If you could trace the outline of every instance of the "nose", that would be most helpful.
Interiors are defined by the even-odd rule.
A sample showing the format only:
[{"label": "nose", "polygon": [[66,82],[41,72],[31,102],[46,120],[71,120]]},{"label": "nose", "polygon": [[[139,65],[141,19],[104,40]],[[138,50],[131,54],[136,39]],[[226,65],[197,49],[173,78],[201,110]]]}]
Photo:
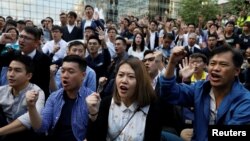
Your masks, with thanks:
[{"label": "nose", "polygon": [[65,79],[66,78],[68,78],[69,74],[66,70],[65,72],[62,72],[61,77]]},{"label": "nose", "polygon": [[80,52],[79,51],[75,51],[77,52],[74,54],[79,56],[80,54]]},{"label": "nose", "polygon": [[123,83],[127,83],[127,79],[128,81],[127,76],[123,76],[121,82]]},{"label": "nose", "polygon": [[8,70],[8,75],[11,77],[13,77],[15,74],[13,70],[9,71]]},{"label": "nose", "polygon": [[220,71],[221,68],[219,64],[217,64],[213,66],[212,69],[212,70],[216,71]]}]

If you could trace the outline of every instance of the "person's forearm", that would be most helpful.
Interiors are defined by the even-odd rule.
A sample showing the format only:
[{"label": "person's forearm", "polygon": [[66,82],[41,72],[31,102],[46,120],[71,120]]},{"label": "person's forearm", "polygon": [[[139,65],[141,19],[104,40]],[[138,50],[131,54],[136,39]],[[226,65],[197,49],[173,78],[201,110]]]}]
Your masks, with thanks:
[{"label": "person's forearm", "polygon": [[101,41],[101,44],[103,48],[104,49],[108,48],[106,43],[104,39]]},{"label": "person's forearm", "polygon": [[18,132],[23,131],[27,129],[17,118],[16,120],[15,120],[7,125],[1,128],[0,129],[0,136],[9,134]]},{"label": "person's forearm", "polygon": [[49,86],[51,92],[52,90],[52,92],[57,90],[58,88],[55,81],[54,76],[53,74],[51,77],[50,75],[50,85]]},{"label": "person's forearm", "polygon": [[175,66],[176,68],[176,63],[175,63],[170,60],[167,66],[164,77],[168,78],[172,78],[174,76]]},{"label": "person's forearm", "polygon": [[41,123],[42,121],[40,116],[36,108],[37,107],[29,107],[28,109],[31,123],[32,127],[36,130],[40,128],[41,127]]}]

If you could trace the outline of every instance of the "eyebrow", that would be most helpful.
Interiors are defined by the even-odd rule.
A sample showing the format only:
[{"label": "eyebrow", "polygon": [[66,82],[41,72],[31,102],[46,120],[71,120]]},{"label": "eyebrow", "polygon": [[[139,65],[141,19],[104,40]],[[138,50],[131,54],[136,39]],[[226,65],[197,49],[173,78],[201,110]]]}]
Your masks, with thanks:
[{"label": "eyebrow", "polygon": [[131,74],[135,75],[135,73],[127,72],[122,71],[118,71],[118,73],[120,73]]}]

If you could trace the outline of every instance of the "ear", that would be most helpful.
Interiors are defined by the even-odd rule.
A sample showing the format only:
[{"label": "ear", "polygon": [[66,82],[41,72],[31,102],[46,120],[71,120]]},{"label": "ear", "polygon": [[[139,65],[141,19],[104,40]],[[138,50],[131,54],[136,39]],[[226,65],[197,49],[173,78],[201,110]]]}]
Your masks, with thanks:
[{"label": "ear", "polygon": [[31,73],[27,73],[27,79],[30,80],[32,78],[33,74]]},{"label": "ear", "polygon": [[239,76],[241,69],[242,68],[235,68],[235,76]]}]

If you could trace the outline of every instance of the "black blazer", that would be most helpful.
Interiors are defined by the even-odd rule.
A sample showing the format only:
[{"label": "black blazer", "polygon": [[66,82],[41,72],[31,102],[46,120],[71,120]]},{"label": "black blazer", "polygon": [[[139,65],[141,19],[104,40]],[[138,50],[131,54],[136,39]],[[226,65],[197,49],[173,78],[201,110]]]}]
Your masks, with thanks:
[{"label": "black blazer", "polygon": [[191,54],[196,53],[202,53],[202,52],[199,48],[195,47],[193,47],[193,52],[190,52],[188,46],[185,46],[185,49],[187,53],[187,57],[189,57]]},{"label": "black blazer", "polygon": [[[50,93],[49,92],[50,71],[51,60],[48,56],[41,52],[37,50],[35,55],[33,59],[32,59],[33,61],[34,69],[32,77],[30,81],[30,82],[35,84],[39,86],[44,92],[45,94],[45,98],[47,99]],[[13,51],[2,55],[0,55],[0,67],[4,67],[9,66],[10,62],[13,60],[16,55],[20,55],[22,53],[19,51]],[[1,47],[3,45],[0,45],[0,49]]]},{"label": "black blazer", "polygon": [[[160,141],[162,128],[164,123],[163,120],[168,121],[169,125],[174,124],[172,121],[173,115],[171,115],[171,112],[167,112],[165,108],[163,113],[161,102],[158,101],[151,104],[149,110],[146,121],[146,123],[144,135],[144,141]],[[87,134],[87,140],[90,141],[106,141],[106,137],[108,132],[108,120],[109,110],[111,103],[112,96],[108,96],[101,101],[101,103],[98,116],[95,122],[92,122],[90,119],[89,122]],[[172,109],[169,109],[169,111],[172,111]],[[168,113],[167,117],[166,113]]]},{"label": "black blazer", "polygon": [[75,26],[70,34],[66,25],[65,27],[64,25],[63,30],[63,34],[62,39],[66,41],[67,42],[72,41],[70,40],[83,39],[83,33],[82,29],[79,28]]},{"label": "black blazer", "polygon": [[[154,40],[155,44],[154,42],[154,48],[153,46],[154,49],[159,46],[159,36],[158,32],[155,32],[155,42]],[[148,49],[151,49],[150,38],[149,36],[148,47]]]}]

